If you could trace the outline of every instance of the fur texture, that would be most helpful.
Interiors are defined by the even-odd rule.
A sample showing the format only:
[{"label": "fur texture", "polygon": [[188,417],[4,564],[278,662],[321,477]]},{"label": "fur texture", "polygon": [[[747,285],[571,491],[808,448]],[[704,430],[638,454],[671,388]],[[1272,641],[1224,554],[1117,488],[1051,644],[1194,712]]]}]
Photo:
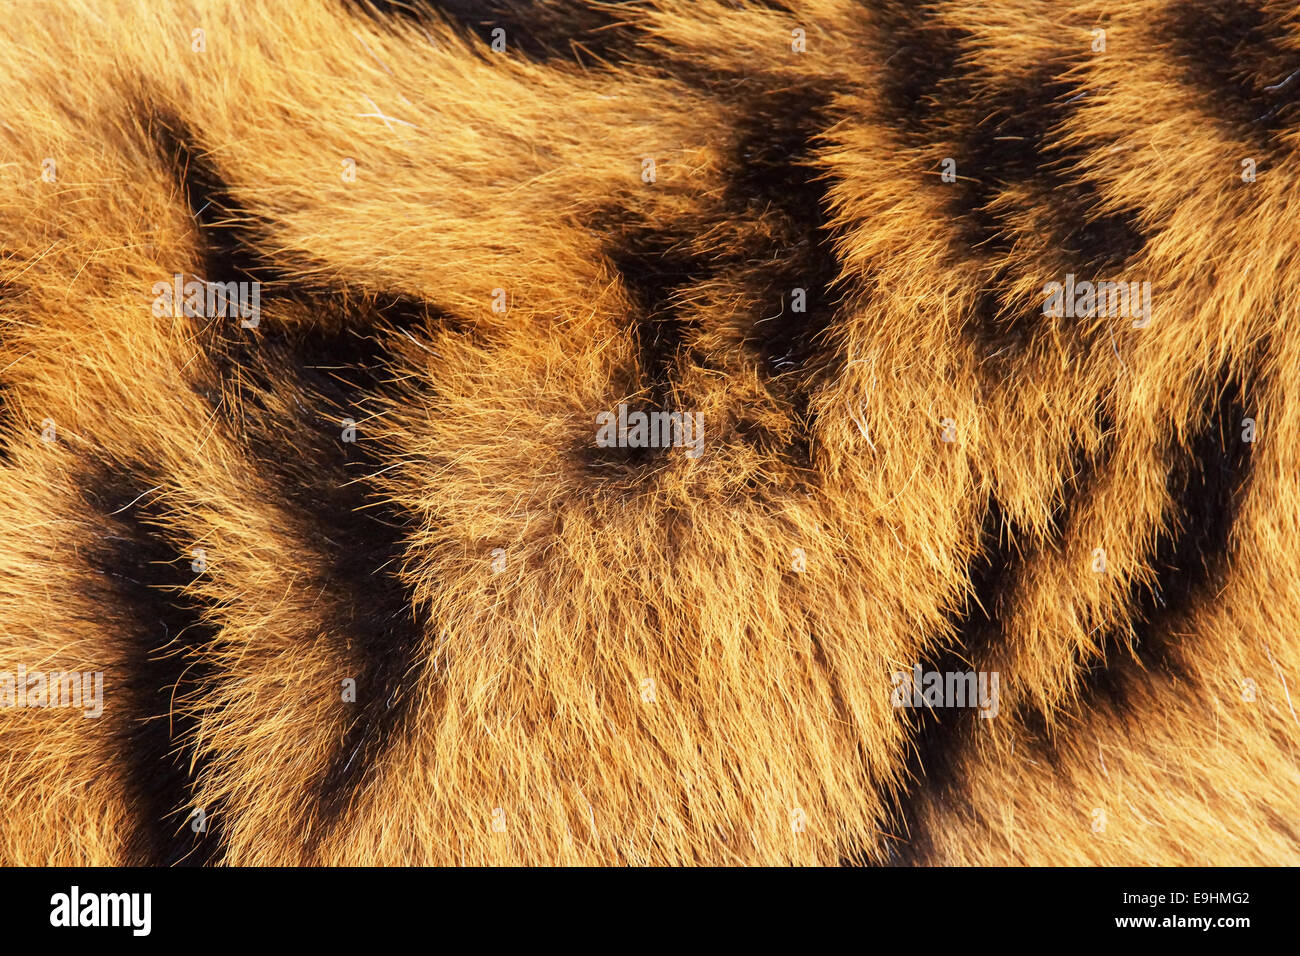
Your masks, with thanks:
[{"label": "fur texture", "polygon": [[[0,861],[22,864],[1155,864],[1300,863],[1300,721],[1291,697],[1300,690],[1300,245],[1300,21],[1291,2],[868,0],[407,3],[30,0],[5,6],[0,40],[0,669],[104,672],[104,716],[29,707],[0,711]],[[1000,713],[893,707],[891,675],[915,667],[1000,673]],[[594,420],[617,406],[702,413],[704,450],[598,448]],[[1152,320],[1044,315],[1043,288],[1067,276],[1151,282]],[[152,312],[154,284],[173,278],[261,282],[261,322]]]}]

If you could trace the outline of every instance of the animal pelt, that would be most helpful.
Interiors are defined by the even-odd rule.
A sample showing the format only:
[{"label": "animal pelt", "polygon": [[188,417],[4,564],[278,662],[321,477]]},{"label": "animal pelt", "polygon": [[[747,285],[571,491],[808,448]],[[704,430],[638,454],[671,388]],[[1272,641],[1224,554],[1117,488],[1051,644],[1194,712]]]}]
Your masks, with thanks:
[{"label": "animal pelt", "polygon": [[[338,2],[291,0],[24,0],[0,18],[0,672],[103,674],[102,715],[10,694],[0,716],[0,861],[13,864],[1271,864],[1300,862],[1300,640],[1300,197],[1300,17],[1281,0],[938,0]],[[897,688],[896,674],[969,672],[999,676],[996,708],[944,707]],[[665,441],[597,441],[600,423],[657,413]],[[256,309],[190,307],[189,283],[260,291]],[[1150,308],[1111,309],[1076,293],[1095,282],[1124,282]],[[1044,304],[1054,282],[1075,292],[1059,310]]]}]

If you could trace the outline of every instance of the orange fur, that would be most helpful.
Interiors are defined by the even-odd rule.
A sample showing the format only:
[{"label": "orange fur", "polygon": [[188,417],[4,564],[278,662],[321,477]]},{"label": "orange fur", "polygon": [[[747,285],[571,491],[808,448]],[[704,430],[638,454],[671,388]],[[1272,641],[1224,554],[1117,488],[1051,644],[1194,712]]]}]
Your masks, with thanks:
[{"label": "orange fur", "polygon": [[[1267,123],[1235,122],[1177,36],[1238,25],[1164,0],[945,2],[567,3],[507,26],[504,54],[485,40],[495,14],[458,19],[418,5],[32,0],[0,19],[0,84],[10,119],[0,125],[0,666],[105,672],[103,719],[48,708],[0,711],[0,860],[9,863],[450,864],[1297,863],[1300,647],[1299,452],[1295,114],[1282,79],[1300,64],[1300,23],[1287,5],[1260,1],[1227,80],[1276,109]],[[891,672],[943,662],[1002,674],[1000,715],[988,721],[891,707]],[[153,283],[238,263],[266,280],[261,324],[151,313]],[[593,418],[623,402],[703,413],[704,455],[600,456]],[[1039,290],[1064,274],[1151,282],[1154,319],[1048,317]],[[806,323],[787,312],[795,286],[814,300]]]}]

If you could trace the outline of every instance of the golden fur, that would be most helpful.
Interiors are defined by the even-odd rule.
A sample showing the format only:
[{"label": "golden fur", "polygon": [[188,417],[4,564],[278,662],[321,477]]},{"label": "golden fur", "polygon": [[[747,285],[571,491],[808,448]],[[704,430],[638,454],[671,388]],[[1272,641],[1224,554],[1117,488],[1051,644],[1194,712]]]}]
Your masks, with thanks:
[{"label": "golden fur", "polygon": [[[1291,698],[1300,688],[1300,276],[1297,174],[1300,27],[1293,4],[1013,0],[565,3],[544,6],[195,0],[36,0],[5,5],[0,42],[0,667],[104,672],[104,717],[32,707],[0,713],[0,861],[16,864],[1152,864],[1300,863],[1300,722]],[[623,403],[703,413],[704,454],[626,455],[593,448],[594,417]],[[892,707],[890,675],[918,664],[1001,673],[998,717]],[[261,324],[151,313],[152,286],[177,274],[264,282]],[[1041,289],[1066,275],[1151,282],[1151,323],[1044,316]],[[794,287],[808,292],[808,312],[789,312]]]}]

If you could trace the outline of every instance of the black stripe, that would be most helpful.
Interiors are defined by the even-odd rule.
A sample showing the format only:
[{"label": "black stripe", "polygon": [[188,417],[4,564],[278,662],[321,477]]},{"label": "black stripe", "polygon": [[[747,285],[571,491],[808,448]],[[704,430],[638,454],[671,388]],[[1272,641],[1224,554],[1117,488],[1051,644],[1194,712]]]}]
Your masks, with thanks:
[{"label": "black stripe", "polygon": [[[598,213],[596,230],[606,236],[604,251],[626,291],[631,307],[626,319],[637,349],[634,366],[615,371],[613,386],[618,396],[628,396],[629,411],[690,411],[673,403],[683,399],[677,392],[677,371],[688,350],[688,342],[696,323],[681,314],[675,298],[714,274],[717,265],[691,248],[691,234],[678,223],[655,227],[625,209],[615,208]],[[668,462],[666,449],[656,447],[628,448],[595,446],[592,436],[579,439],[572,451],[598,489],[637,495]]]},{"label": "black stripe", "polygon": [[[1086,279],[1104,279],[1139,253],[1147,240],[1137,222],[1137,210],[1101,213],[1098,190],[1078,171],[1089,147],[1062,148],[1054,143],[1051,135],[1087,98],[1074,81],[1061,78],[1083,62],[1081,55],[1049,61],[1026,76],[982,75],[971,60],[978,50],[967,33],[945,26],[942,5],[925,3],[908,8],[886,3],[877,12],[894,48],[885,58],[881,74],[886,113],[907,145],[927,149],[944,142],[956,166],[957,181],[944,184],[938,168],[924,172],[919,188],[945,190],[947,211],[957,224],[957,237],[967,257],[987,269],[989,286],[979,295],[966,325],[984,353],[1014,357],[1042,330],[1041,303],[1006,303],[998,290],[1013,277],[1001,273],[1001,262],[1017,240],[1042,246],[1038,260],[1047,271],[1073,272]],[[1047,224],[1046,235],[1018,233],[1011,213],[1030,213]],[[1035,190],[1030,207],[1019,201],[1008,206],[996,203],[1028,184]]]},{"label": "black stripe", "polygon": [[552,0],[543,4],[530,0],[344,0],[347,6],[380,22],[396,19],[421,25],[438,16],[474,35],[488,48],[492,42],[494,28],[504,29],[505,54],[522,56],[535,62],[570,61],[592,66],[598,59],[614,63],[625,62],[636,55],[636,43],[640,32],[634,20],[635,10],[630,4],[589,0]]},{"label": "black stripe", "polygon": [[650,406],[661,409],[667,406],[689,323],[680,316],[673,297],[713,273],[709,261],[689,251],[689,238],[679,233],[635,226],[625,230],[618,245],[609,249],[607,253],[633,303],[632,328],[639,352],[640,388]]},{"label": "black stripe", "polygon": [[[389,371],[382,334],[351,329],[286,331],[264,316],[256,343],[227,342],[230,351],[216,360],[226,371],[225,392],[232,393],[239,382],[239,399],[219,403],[222,418],[232,436],[273,480],[296,532],[305,538],[310,551],[302,559],[309,589],[322,593],[332,628],[328,637],[338,658],[349,662],[345,676],[356,679],[357,703],[339,702],[340,743],[329,765],[315,785],[317,828],[303,838],[309,850],[346,811],[412,714],[426,669],[423,629],[417,621],[409,588],[398,575],[405,554],[404,535],[413,520],[374,488],[368,478],[383,467],[382,456],[367,439],[365,419],[373,410],[371,399],[385,386]],[[427,309],[400,298],[384,307],[389,321],[432,322],[438,317]],[[279,406],[293,409],[289,418],[272,419],[266,398],[275,395]],[[342,418],[358,421],[356,442],[342,441]],[[332,306],[321,300],[320,313],[328,314]]]},{"label": "black stripe", "polygon": [[1082,444],[1075,444],[1070,453],[1071,468],[1063,483],[1061,500],[1053,507],[1045,537],[1056,547],[1075,520],[1075,516],[1085,505],[1100,475],[1109,468],[1113,453],[1116,425],[1112,412],[1100,403],[1094,414],[1094,423],[1099,439],[1097,446],[1089,452]]},{"label": "black stripe", "polygon": [[[1174,502],[1167,517],[1172,524],[1160,532],[1147,562],[1156,574],[1153,584],[1131,583],[1129,603],[1133,610],[1129,622],[1107,632],[1102,639],[1104,657],[1090,664],[1079,681],[1075,709],[1080,713],[1106,712],[1116,717],[1131,735],[1139,737],[1143,729],[1132,721],[1131,693],[1155,674],[1167,679],[1189,681],[1176,639],[1197,604],[1218,594],[1231,567],[1229,540],[1250,476],[1249,448],[1241,439],[1241,419],[1250,413],[1242,379],[1225,367],[1195,420],[1198,424],[1187,449],[1176,449],[1166,486]],[[1055,767],[1061,766],[1056,739],[1048,731],[1044,713],[1034,708],[1023,708],[1015,715],[1031,736],[1026,745],[1036,757]]]},{"label": "black stripe", "polygon": [[[1119,271],[1139,254],[1147,241],[1134,209],[1102,213],[1097,188],[1078,171],[1088,147],[1061,148],[1052,142],[1052,133],[1080,101],[1081,93],[1075,85],[1057,80],[1059,73],[1047,70],[1012,84],[978,91],[972,86],[962,97],[968,102],[953,151],[958,173],[957,183],[930,185],[950,191],[949,212],[959,223],[958,237],[987,271],[990,285],[981,292],[965,327],[986,355],[1001,354],[1003,362],[1018,356],[1049,325],[1041,315],[1042,301],[1009,302],[1000,290],[1014,278],[1000,261],[1018,241],[1037,247],[1035,280],[1046,274],[1062,281],[1067,272],[1092,281],[1119,278]],[[1026,233],[1012,221],[1016,213],[1045,224],[1045,233]],[[1032,197],[1004,205],[1010,190],[1032,186]],[[1092,328],[1090,336],[1069,337],[1079,349],[1090,350],[1099,331]]]},{"label": "black stripe", "polygon": [[213,160],[198,144],[199,140],[187,124],[176,115],[156,109],[145,101],[137,104],[137,116],[143,116],[160,160],[171,174],[190,213],[200,231],[202,256],[202,279],[210,282],[259,281],[264,287],[261,293],[263,305],[284,287],[284,276],[257,249],[256,240],[263,228],[258,219],[236,200]]},{"label": "black stripe", "polygon": [[952,78],[957,74],[959,57],[970,34],[947,25],[940,4],[926,2],[913,4],[903,0],[884,0],[872,6],[873,37],[881,45],[872,58],[880,67],[873,73],[881,93],[879,107],[907,145],[924,147],[933,144],[938,128],[951,121],[951,112],[962,105],[961,92],[952,85]]},{"label": "black stripe", "polygon": [[1177,0],[1162,15],[1163,28],[1168,31],[1170,51],[1177,61],[1176,76],[1200,94],[1205,109],[1219,120],[1230,134],[1261,152],[1256,161],[1262,169],[1265,157],[1283,148],[1279,134],[1294,127],[1300,112],[1300,51],[1288,47],[1285,29],[1265,13],[1264,6],[1254,0]]},{"label": "black stripe", "polygon": [[[1081,713],[1107,711],[1125,722],[1131,712],[1129,696],[1136,681],[1155,673],[1186,680],[1172,637],[1195,602],[1218,593],[1230,566],[1229,541],[1249,473],[1249,446],[1239,438],[1249,406],[1241,380],[1225,368],[1196,421],[1200,423],[1187,449],[1176,451],[1167,487],[1175,502],[1170,515],[1173,526],[1159,533],[1149,564],[1156,571],[1154,584],[1133,583],[1131,595],[1132,616],[1128,624],[1104,636],[1105,659],[1090,666],[1081,678],[1076,706]],[[933,847],[917,816],[915,798],[923,787],[929,800],[959,800],[963,783],[956,773],[961,753],[973,738],[975,714],[968,709],[945,713],[942,724],[929,713],[922,715],[908,769],[913,784],[898,799],[898,828],[908,839],[891,847],[893,863],[910,864],[929,860]],[[967,670],[982,657],[1000,631],[996,601],[1008,588],[1011,573],[1023,562],[1009,552],[1004,539],[1014,536],[993,502],[984,521],[982,556],[971,577],[977,601],[955,624],[959,638],[932,663],[923,663],[924,670]],[[1107,441],[1092,460],[1076,454],[1076,474],[1067,482],[1065,503],[1053,517],[1057,531],[1069,525],[1069,515],[1110,459]],[[1034,756],[1059,767],[1059,755],[1041,710],[1021,704],[1011,716],[1028,731]],[[1106,435],[1113,429],[1104,414],[1098,420]]]},{"label": "black stripe", "polygon": [[1133,214],[1098,213],[1100,198],[1095,188],[1075,171],[1087,151],[1085,147],[1060,148],[1051,141],[1052,131],[1065,121],[1084,95],[1073,83],[1058,79],[1068,64],[1061,63],[1008,85],[979,90],[964,80],[962,98],[967,104],[954,153],[959,178],[955,184],[943,184],[954,193],[950,209],[963,221],[963,237],[968,245],[982,250],[991,258],[1006,256],[1017,237],[1005,216],[991,206],[1008,187],[1037,186],[1034,211],[1047,216],[1049,231],[1046,244],[1048,253],[1059,250],[1061,264],[1088,278],[1107,278],[1107,270],[1120,267],[1140,251],[1145,240]]},{"label": "black stripe", "polygon": [[1126,689],[1138,663],[1146,671],[1181,677],[1175,640],[1177,625],[1200,599],[1219,593],[1230,566],[1229,542],[1250,473],[1250,445],[1241,440],[1243,418],[1248,415],[1245,388],[1241,379],[1225,368],[1213,393],[1205,396],[1188,449],[1175,449],[1175,463],[1167,478],[1167,489],[1174,502],[1167,527],[1158,536],[1149,563],[1156,573],[1152,584],[1133,583],[1130,601],[1134,609],[1131,640],[1127,630],[1107,635],[1106,663],[1092,666],[1083,684],[1083,706],[1091,708],[1105,702],[1122,715],[1126,712]]},{"label": "black stripe", "polygon": [[[315,828],[302,835],[309,854],[328,829],[341,818],[411,714],[425,667],[422,629],[417,622],[409,590],[397,575],[405,554],[403,535],[412,520],[374,489],[368,479],[384,465],[365,433],[371,398],[387,386],[390,375],[386,334],[423,332],[433,325],[472,335],[472,328],[409,296],[353,294],[347,288],[319,289],[287,280],[257,249],[266,227],[238,203],[217,168],[198,147],[192,132],[173,115],[153,119],[152,134],[199,226],[207,281],[261,281],[263,314],[255,331],[227,322],[195,318],[194,328],[212,363],[206,370],[196,364],[193,388],[211,404],[233,442],[272,477],[296,531],[306,539],[310,550],[302,559],[310,587],[326,597],[333,650],[357,685],[357,702],[338,702],[339,746],[316,785]],[[295,330],[282,325],[281,308],[309,309],[313,326]],[[357,420],[357,442],[342,442],[342,418]],[[273,416],[270,396],[290,412],[287,419]]]},{"label": "black stripe", "polygon": [[86,553],[91,568],[102,577],[94,602],[112,610],[123,645],[121,671],[105,674],[105,710],[112,720],[125,767],[121,775],[136,826],[126,840],[128,862],[137,865],[202,865],[218,860],[222,841],[220,807],[204,806],[208,831],[196,834],[188,823],[195,806],[193,784],[206,770],[207,760],[198,758],[190,739],[197,722],[184,699],[199,692],[211,672],[199,651],[215,637],[215,628],[204,622],[200,607],[178,592],[194,580],[190,556],[181,552],[162,530],[162,513],[153,478],[144,468],[129,470],[104,464],[90,468],[80,482],[103,530]]},{"label": "black stripe", "polygon": [[[954,638],[921,663],[923,671],[960,672],[980,669],[997,642],[1004,639],[1000,601],[1010,592],[1016,575],[1033,563],[1039,547],[1023,554],[1017,543],[1029,537],[1005,516],[997,499],[990,497],[981,523],[979,552],[968,571],[971,595],[959,612],[950,616]],[[908,787],[896,797],[896,829],[905,839],[887,844],[893,865],[913,865],[929,859],[934,847],[918,813],[917,799],[923,792],[927,800],[958,800],[966,783],[958,772],[961,758],[976,738],[978,717],[972,708],[953,708],[939,713],[929,708],[913,716],[914,735],[907,768]],[[1053,549],[1100,472],[1107,468],[1111,444],[1106,438],[1091,456],[1078,447],[1072,452],[1073,469],[1065,482],[1061,503],[1053,510],[1044,549]],[[1105,410],[1098,410],[1097,423],[1102,436],[1112,435],[1114,426]]]},{"label": "black stripe", "polygon": [[[753,313],[740,318],[734,333],[754,356],[766,387],[789,417],[790,429],[779,435],[742,410],[737,410],[736,437],[803,470],[810,467],[812,422],[807,399],[817,377],[827,372],[832,358],[826,341],[842,292],[832,287],[842,272],[826,225],[828,184],[813,163],[815,137],[831,124],[828,92],[817,88],[771,90],[751,79],[735,86],[734,125],[729,136],[725,188],[718,204],[702,197],[698,207],[705,221],[651,226],[616,211],[614,222],[629,218],[630,225],[604,227],[611,238],[605,250],[633,301],[632,326],[639,350],[638,377],[627,377],[626,394],[644,394],[647,407],[666,409],[681,362],[712,368],[712,359],[691,349],[694,321],[683,318],[676,299],[707,281],[724,281],[755,295],[761,305]],[[594,475],[616,479],[621,487],[636,489],[666,460],[659,449],[593,449],[584,443],[577,453]],[[707,255],[693,248],[693,239],[704,232],[731,234]],[[794,289],[803,289],[803,312],[794,311]],[[765,228],[747,231],[761,217]]]},{"label": "black stripe", "polygon": [[[829,181],[813,163],[816,137],[831,125],[828,95],[822,90],[803,88],[753,94],[744,99],[735,131],[724,203],[733,216],[764,217],[773,223],[773,237],[761,248],[740,250],[736,267],[748,266],[753,280],[763,284],[765,315],[755,316],[746,341],[756,351],[771,382],[791,383],[791,372],[808,372],[807,366],[825,356],[825,336],[836,316],[837,295],[832,286],[842,273],[827,227]],[[806,291],[805,312],[792,310],[793,288]]]},{"label": "black stripe", "polygon": [[[977,713],[973,708],[926,709],[908,712],[913,732],[905,777],[908,783],[900,793],[890,794],[895,814],[895,830],[902,839],[888,841],[892,865],[911,865],[926,859],[933,848],[928,835],[917,814],[916,798],[923,790],[928,798],[943,800],[960,793],[963,782],[957,771],[960,758],[975,737]],[[949,616],[954,637],[934,649],[934,653],[920,662],[923,672],[966,672],[978,668],[988,649],[1001,633],[1000,601],[1022,561],[1015,544],[1021,534],[1005,517],[998,502],[990,496],[981,524],[979,552],[968,569],[970,589],[961,609]]]},{"label": "black stripe", "polygon": [[[830,91],[817,85],[765,88],[752,78],[736,86],[737,97],[732,107],[736,119],[728,154],[729,173],[721,204],[730,220],[747,223],[761,218],[765,226],[752,235],[739,231],[722,258],[717,272],[756,294],[760,308],[744,318],[739,337],[755,358],[765,388],[785,413],[789,427],[775,431],[745,409],[737,409],[736,435],[765,455],[786,462],[800,472],[812,469],[814,416],[809,408],[811,394],[829,373],[836,357],[828,338],[848,289],[837,285],[843,274],[828,226],[830,180],[815,162],[818,137],[834,123]],[[802,311],[796,311],[796,290],[802,290]]]},{"label": "black stripe", "polygon": [[[12,462],[11,444],[18,430],[25,426],[12,420],[5,398],[9,385],[4,378],[0,378],[0,465]],[[17,314],[19,297],[25,293],[18,283],[0,272],[0,317]],[[0,268],[14,260],[6,249],[0,247]],[[3,346],[7,344],[5,335],[0,331],[0,354],[3,354]],[[0,329],[5,324],[0,320]]]},{"label": "black stripe", "polygon": [[13,423],[8,412],[8,406],[5,400],[6,383],[0,379],[0,465],[6,465],[12,463],[12,454],[10,446],[14,432]]}]

